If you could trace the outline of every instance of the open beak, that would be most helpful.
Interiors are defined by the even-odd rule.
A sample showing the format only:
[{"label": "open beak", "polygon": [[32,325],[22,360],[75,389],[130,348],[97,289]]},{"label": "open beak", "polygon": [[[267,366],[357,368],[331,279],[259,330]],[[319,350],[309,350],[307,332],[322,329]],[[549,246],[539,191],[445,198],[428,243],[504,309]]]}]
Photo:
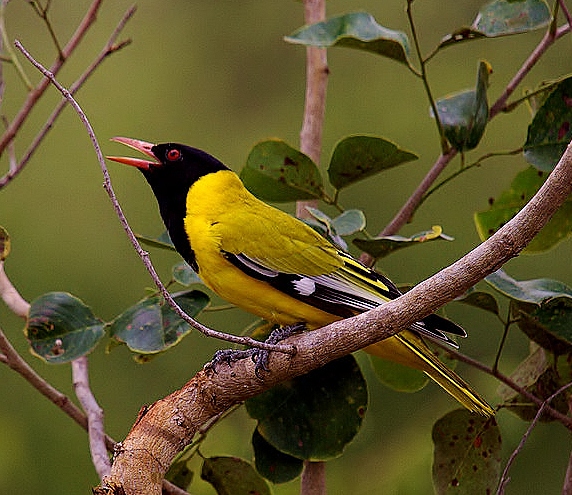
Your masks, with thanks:
[{"label": "open beak", "polygon": [[143,170],[148,170],[152,164],[159,164],[155,156],[151,151],[154,145],[154,144],[135,139],[123,137],[113,137],[110,141],[118,142],[138,151],[148,156],[151,160],[147,159],[133,158],[128,157],[108,156],[106,158],[113,161],[136,167]]}]

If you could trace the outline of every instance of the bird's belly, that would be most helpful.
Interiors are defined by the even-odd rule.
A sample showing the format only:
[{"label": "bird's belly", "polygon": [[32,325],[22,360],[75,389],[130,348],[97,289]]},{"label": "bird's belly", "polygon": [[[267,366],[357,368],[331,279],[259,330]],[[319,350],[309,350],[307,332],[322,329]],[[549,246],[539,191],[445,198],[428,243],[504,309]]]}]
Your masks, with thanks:
[{"label": "bird's belly", "polygon": [[249,276],[229,262],[219,253],[206,261],[204,254],[197,250],[197,261],[200,268],[199,274],[204,283],[223,299],[246,311],[258,316],[270,322],[282,325],[289,325],[303,322],[311,329],[318,328],[339,319],[337,315],[332,315],[304,303],[285,294],[266,283]]}]

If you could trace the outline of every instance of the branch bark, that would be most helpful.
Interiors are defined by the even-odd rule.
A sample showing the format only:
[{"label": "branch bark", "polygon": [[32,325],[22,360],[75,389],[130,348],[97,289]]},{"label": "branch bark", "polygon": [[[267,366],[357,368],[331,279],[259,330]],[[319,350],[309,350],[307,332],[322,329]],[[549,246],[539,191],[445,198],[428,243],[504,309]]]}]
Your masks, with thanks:
[{"label": "branch bark", "polygon": [[270,371],[264,381],[258,379],[254,371],[254,364],[249,360],[238,361],[232,366],[218,368],[217,373],[202,370],[182,388],[154,404],[140,417],[123,443],[121,451],[116,458],[110,475],[96,493],[160,494],[161,481],[174,456],[191,441],[202,425],[226,409],[266,390],[280,382],[302,374],[387,337],[421,319],[461,294],[515,256],[530,242],[572,192],[572,146],[569,145],[559,163],[538,192],[518,214],[495,234],[459,260],[417,286],[399,298],[368,312],[346,320],[338,321],[326,327],[289,338],[287,342],[296,346],[299,352],[294,356],[272,353],[269,364]]}]

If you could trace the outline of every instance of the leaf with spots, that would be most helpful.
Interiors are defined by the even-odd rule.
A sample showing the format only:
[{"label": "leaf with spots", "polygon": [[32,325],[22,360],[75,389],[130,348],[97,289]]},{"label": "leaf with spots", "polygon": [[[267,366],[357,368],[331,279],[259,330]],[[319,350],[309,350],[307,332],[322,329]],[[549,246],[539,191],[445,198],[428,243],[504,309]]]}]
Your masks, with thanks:
[{"label": "leaf with spots", "polygon": [[366,411],[368,398],[366,382],[354,357],[350,355],[332,362],[303,376],[284,382],[246,402],[246,407],[250,416],[258,421],[257,430],[267,442],[279,451],[302,460],[322,461],[340,456],[346,446],[354,437],[360,428]]},{"label": "leaf with spots", "polygon": [[433,483],[437,495],[468,495],[494,493],[499,482],[501,469],[501,438],[500,431],[494,418],[485,418],[475,415],[464,409],[458,409],[449,413],[437,421],[433,427],[432,436],[434,446],[433,471]]},{"label": "leaf with spots", "polygon": [[220,456],[218,457],[209,457],[204,459],[201,474],[201,478],[212,485],[218,495],[270,495],[271,492],[267,484],[255,470],[251,464],[242,459],[234,457],[228,457]]},{"label": "leaf with spots", "polygon": [[319,170],[316,165],[308,156],[293,148],[281,140],[274,139],[261,142],[254,146],[249,155],[245,166],[241,172],[240,177],[247,189],[256,196],[263,200],[281,202],[314,199],[320,199],[323,195],[323,181]]},{"label": "leaf with spots", "polygon": [[301,473],[303,469],[303,461],[299,459],[279,451],[266,441],[259,432],[255,429],[252,436],[252,443],[255,461],[255,467],[258,473],[268,480],[275,484],[285,483],[298,477]]},{"label": "leaf with spots", "polygon": [[72,295],[64,292],[52,292],[43,295],[33,301],[31,305],[25,331],[33,353],[50,363],[54,364],[67,363],[90,352],[104,336],[104,322],[95,316],[90,308],[79,299]]},{"label": "leaf with spots", "polygon": [[295,44],[325,48],[337,46],[362,50],[377,54],[405,64],[409,64],[409,41],[407,35],[403,32],[390,29],[379,25],[371,14],[364,12],[353,12],[334,17],[324,21],[300,28],[289,36],[285,37],[286,41]]},{"label": "leaf with spots", "polygon": [[[511,380],[518,385],[542,400],[546,399],[552,395],[564,385],[570,381],[570,363],[566,360],[560,360],[561,366],[555,369],[552,356],[548,355],[545,349],[531,342],[531,348],[529,356],[520,363],[510,375]],[[501,384],[498,388],[497,392],[503,403],[503,407],[515,414],[525,421],[532,421],[537,414],[539,406],[526,397],[505,384]],[[566,415],[568,411],[568,396],[565,392],[552,399],[550,406]],[[552,416],[545,414],[541,416],[540,421],[546,422],[555,421]]]},{"label": "leaf with spots", "polygon": [[440,240],[453,241],[454,238],[443,233],[441,226],[432,226],[431,230],[423,231],[408,237],[398,235],[386,236],[382,236],[371,239],[364,239],[356,238],[352,242],[363,251],[377,259],[382,258],[400,249],[431,241]]},{"label": "leaf with spots", "polygon": [[494,296],[487,292],[478,290],[473,287],[464,294],[456,299],[454,300],[492,313],[498,316],[500,314],[498,302]]},{"label": "leaf with spots", "polygon": [[551,19],[550,7],[542,0],[495,0],[481,8],[477,16],[470,27],[462,27],[444,37],[438,47],[441,48],[462,42],[485,38],[491,38],[524,33],[547,26]]},{"label": "leaf with spots", "polygon": [[4,227],[0,226],[0,262],[6,259],[10,252],[10,248],[11,244],[10,237],[8,233]]},{"label": "leaf with spots", "polygon": [[542,171],[551,171],[560,159],[572,137],[572,77],[568,77],[559,83],[537,111],[528,129],[527,139],[524,148],[524,158],[533,166]]},{"label": "leaf with spots", "polygon": [[[128,346],[131,351],[143,354],[152,354],[164,351],[180,342],[191,330],[190,325],[176,314],[172,308],[157,294],[144,299],[125,311],[110,323],[110,336],[115,340]],[[189,316],[194,317],[208,306],[210,300],[206,294],[197,290],[183,292],[174,296],[174,300]]]},{"label": "leaf with spots", "polygon": [[[489,198],[489,209],[474,214],[474,221],[480,237],[483,241],[492,235],[517,214],[539,189],[545,180],[546,174],[532,167],[530,167],[516,175],[509,189],[504,191],[497,199]],[[522,252],[526,254],[532,254],[544,252],[552,248],[572,234],[572,195],[564,203],[551,219]]]},{"label": "leaf with spots", "polygon": [[417,155],[409,151],[404,150],[394,143],[384,138],[362,135],[346,137],[336,145],[328,169],[328,173],[331,184],[336,188],[340,189],[361,180],[388,169],[395,167],[404,163],[418,159]]}]

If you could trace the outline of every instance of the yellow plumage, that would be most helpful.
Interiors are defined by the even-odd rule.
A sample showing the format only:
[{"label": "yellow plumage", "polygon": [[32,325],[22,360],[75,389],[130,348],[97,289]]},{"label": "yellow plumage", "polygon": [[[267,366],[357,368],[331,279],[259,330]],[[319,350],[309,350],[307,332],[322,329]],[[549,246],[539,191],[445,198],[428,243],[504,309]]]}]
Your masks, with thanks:
[{"label": "yellow plumage", "polygon": [[[154,161],[116,156],[111,159],[139,168],[151,186],[159,204],[161,215],[177,250],[198,271],[203,282],[224,299],[266,320],[283,326],[304,323],[309,330],[321,327],[341,318],[364,311],[399,296],[399,291],[390,281],[370,270],[334,246],[304,223],[262,202],[247,191],[237,175],[213,157],[200,150],[183,145],[169,143],[156,145],[128,138],[113,138],[118,141],[142,152]],[[443,331],[465,335],[464,331],[453,323],[433,315],[394,336],[366,348],[366,352],[423,371],[468,409],[486,416],[494,415],[494,411],[470,386],[438,360],[420,337],[418,332],[452,343]]]}]

